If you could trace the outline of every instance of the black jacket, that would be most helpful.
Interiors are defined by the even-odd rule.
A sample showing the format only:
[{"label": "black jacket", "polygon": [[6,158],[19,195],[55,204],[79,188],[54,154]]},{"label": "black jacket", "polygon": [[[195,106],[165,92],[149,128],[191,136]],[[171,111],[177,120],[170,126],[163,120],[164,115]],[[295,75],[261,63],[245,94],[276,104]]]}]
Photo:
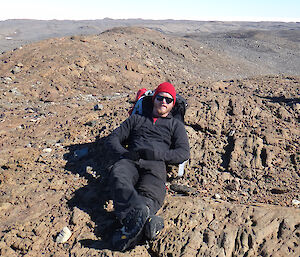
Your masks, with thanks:
[{"label": "black jacket", "polygon": [[[164,161],[171,164],[178,164],[190,158],[189,143],[185,128],[183,123],[177,119],[173,118],[171,114],[164,118],[158,118],[154,124],[152,117],[135,114],[132,115],[126,120],[116,129],[111,134],[108,139],[109,146],[113,151],[116,154],[122,155],[129,151],[139,152],[142,149],[148,149],[154,152],[153,160]],[[125,143],[128,147],[127,148],[123,147]]]}]

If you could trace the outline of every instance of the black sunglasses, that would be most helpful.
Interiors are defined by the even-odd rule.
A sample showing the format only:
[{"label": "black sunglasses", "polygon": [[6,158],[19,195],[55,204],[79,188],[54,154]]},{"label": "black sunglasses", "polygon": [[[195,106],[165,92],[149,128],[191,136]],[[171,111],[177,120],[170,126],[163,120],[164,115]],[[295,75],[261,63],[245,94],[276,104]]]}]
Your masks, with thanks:
[{"label": "black sunglasses", "polygon": [[156,99],[161,102],[164,100],[162,99],[165,99],[167,104],[169,104],[173,102],[173,99],[171,98],[158,95],[157,94]]}]

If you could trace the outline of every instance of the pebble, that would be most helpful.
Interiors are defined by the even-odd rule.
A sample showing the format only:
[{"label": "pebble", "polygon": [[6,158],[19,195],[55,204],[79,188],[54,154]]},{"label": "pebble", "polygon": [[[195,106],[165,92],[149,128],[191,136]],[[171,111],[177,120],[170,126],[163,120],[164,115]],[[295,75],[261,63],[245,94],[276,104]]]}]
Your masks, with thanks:
[{"label": "pebble", "polygon": [[64,243],[71,237],[72,233],[69,229],[68,227],[64,227],[60,232],[56,239],[56,242],[59,243]]},{"label": "pebble", "polygon": [[3,79],[4,83],[9,84],[11,81],[12,83],[12,78],[10,77],[4,77]]},{"label": "pebble", "polygon": [[95,126],[97,123],[97,121],[89,121],[87,122],[83,125],[92,127]]},{"label": "pebble", "polygon": [[194,189],[186,185],[176,184],[177,183],[173,183],[170,185],[170,189],[178,193],[185,194],[183,195],[188,195],[194,191],[195,191]]},{"label": "pebble", "polygon": [[57,141],[58,144],[63,143],[65,142],[65,138],[62,138]]},{"label": "pebble", "polygon": [[298,111],[300,111],[300,104],[298,103],[297,103],[293,105],[293,108]]},{"label": "pebble", "polygon": [[15,74],[21,72],[21,70],[22,70],[20,66],[15,66],[11,71],[11,73]]},{"label": "pebble", "polygon": [[215,199],[221,199],[221,196],[220,195],[216,193],[214,196]]},{"label": "pebble", "polygon": [[292,202],[293,205],[298,207],[300,205],[300,201],[296,199],[293,199]]},{"label": "pebble", "polygon": [[231,137],[235,134],[235,130],[231,130],[233,131],[230,131],[229,136]]},{"label": "pebble", "polygon": [[22,95],[18,90],[17,88],[13,88],[8,91],[15,95],[19,96]]},{"label": "pebble", "polygon": [[102,110],[103,109],[103,105],[101,104],[97,104],[94,106],[94,110]]},{"label": "pebble", "polygon": [[87,166],[86,169],[86,173],[91,175],[92,177],[96,178],[100,177],[96,175],[98,174],[94,171],[93,172],[93,168],[91,166]]}]

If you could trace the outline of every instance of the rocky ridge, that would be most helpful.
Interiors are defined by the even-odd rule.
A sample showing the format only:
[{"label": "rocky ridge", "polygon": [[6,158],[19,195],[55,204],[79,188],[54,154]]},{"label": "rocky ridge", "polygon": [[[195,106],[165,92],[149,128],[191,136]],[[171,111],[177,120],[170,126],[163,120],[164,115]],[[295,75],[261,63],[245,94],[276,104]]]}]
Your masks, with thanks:
[{"label": "rocky ridge", "polygon": [[[145,28],[116,28],[95,36],[72,36],[41,41],[2,55],[0,61],[1,86],[0,91],[0,142],[1,146],[0,201],[1,217],[0,254],[4,256],[78,256],[271,256],[298,256],[300,240],[299,181],[300,154],[299,150],[300,76],[276,75],[250,77],[253,67],[239,58],[226,55],[192,39],[170,36]],[[165,229],[158,239],[123,254],[110,251],[105,243],[114,220],[108,200],[105,169],[110,162],[105,149],[105,138],[125,117],[137,90],[142,87],[155,88],[157,84],[167,79],[176,85],[178,91],[188,100],[189,106],[186,116],[186,128],[189,134],[192,155],[183,178],[176,178],[176,167],[170,167],[168,198],[160,212],[167,222]],[[64,226],[68,226],[73,234],[66,244],[57,244],[54,239]],[[241,78],[223,79],[242,72]],[[184,189],[173,191],[175,185]]]}]

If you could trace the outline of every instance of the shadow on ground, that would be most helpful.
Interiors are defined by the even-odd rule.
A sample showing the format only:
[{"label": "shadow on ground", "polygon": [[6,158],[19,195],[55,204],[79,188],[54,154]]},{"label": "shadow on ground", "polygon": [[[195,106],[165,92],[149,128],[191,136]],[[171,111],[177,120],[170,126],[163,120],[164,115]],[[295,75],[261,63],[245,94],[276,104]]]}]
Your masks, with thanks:
[{"label": "shadow on ground", "polygon": [[106,138],[101,138],[92,143],[78,144],[66,146],[69,151],[64,157],[67,162],[65,166],[65,169],[86,178],[88,182],[87,185],[75,191],[74,196],[69,200],[68,204],[71,209],[76,207],[88,214],[93,222],[95,223],[95,233],[99,240],[93,240],[87,239],[79,241],[85,247],[101,250],[102,249],[107,249],[112,250],[109,242],[113,231],[118,228],[120,224],[111,211],[107,211],[107,205],[110,198],[110,189],[108,183],[109,166],[115,161],[113,156],[107,150],[105,146]]},{"label": "shadow on ground", "polygon": [[300,98],[287,98],[284,96],[275,97],[263,96],[258,96],[258,97],[269,100],[274,103],[284,103],[288,105],[299,104],[300,104]]}]

